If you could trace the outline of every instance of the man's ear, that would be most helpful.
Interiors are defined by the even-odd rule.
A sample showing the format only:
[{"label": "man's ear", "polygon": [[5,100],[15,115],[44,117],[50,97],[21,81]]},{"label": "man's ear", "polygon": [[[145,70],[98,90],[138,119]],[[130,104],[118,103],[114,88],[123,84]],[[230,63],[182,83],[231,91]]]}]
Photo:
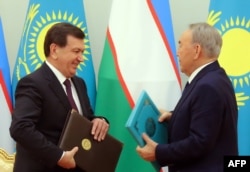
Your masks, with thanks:
[{"label": "man's ear", "polygon": [[202,48],[200,44],[195,44],[195,48],[194,46],[195,50],[195,58],[193,59],[198,59],[199,58],[201,53],[202,53]]},{"label": "man's ear", "polygon": [[58,57],[57,58],[57,53],[58,49],[57,51],[58,46],[56,44],[52,43],[50,46],[50,50],[51,56],[53,59],[57,59]]}]

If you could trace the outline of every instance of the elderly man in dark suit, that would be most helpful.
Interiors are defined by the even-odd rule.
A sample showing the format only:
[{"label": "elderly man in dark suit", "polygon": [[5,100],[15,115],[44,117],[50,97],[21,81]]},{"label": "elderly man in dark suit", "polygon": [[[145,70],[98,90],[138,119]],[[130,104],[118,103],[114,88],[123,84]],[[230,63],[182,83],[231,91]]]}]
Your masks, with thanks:
[{"label": "elderly man in dark suit", "polygon": [[169,165],[169,172],[223,172],[223,159],[225,155],[238,155],[237,136],[237,105],[233,87],[226,73],[220,66],[217,60],[222,46],[222,38],[216,29],[206,23],[198,23],[190,25],[189,29],[182,34],[179,41],[178,54],[181,71],[188,76],[188,83],[174,111],[171,112],[163,111],[158,121],[169,121],[169,143],[165,144],[159,144],[150,139],[146,134],[142,135],[147,144],[143,147],[137,147],[137,151],[143,159],[150,161],[156,161],[162,166]]},{"label": "elderly man in dark suit", "polygon": [[[13,114],[13,118],[10,129],[11,135],[17,143],[14,168],[14,172],[44,172],[83,171],[76,167],[74,156],[78,150],[78,146],[69,151],[62,150],[57,146],[67,115],[72,108],[76,109],[93,123],[92,133],[95,140],[100,141],[104,139],[109,127],[108,121],[104,118],[95,116],[92,111],[87,93],[87,89],[84,80],[75,75],[78,66],[83,60],[82,54],[85,48],[84,43],[84,34],[81,29],[68,23],[57,23],[50,28],[45,36],[44,49],[46,60],[42,66],[37,70],[21,79],[17,86],[15,96],[15,106]],[[75,105],[70,104],[66,93],[67,93],[64,82],[67,78],[71,85]]]}]

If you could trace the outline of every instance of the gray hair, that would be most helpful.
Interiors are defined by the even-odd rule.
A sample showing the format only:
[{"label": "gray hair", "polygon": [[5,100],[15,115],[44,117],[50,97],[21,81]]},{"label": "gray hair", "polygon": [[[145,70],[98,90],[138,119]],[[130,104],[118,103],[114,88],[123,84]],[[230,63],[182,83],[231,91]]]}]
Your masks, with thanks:
[{"label": "gray hair", "polygon": [[215,57],[218,58],[222,45],[222,40],[221,36],[218,31],[207,23],[195,23],[189,25],[189,28],[192,32],[192,42],[200,44],[204,51],[207,57],[211,57],[211,58]]}]

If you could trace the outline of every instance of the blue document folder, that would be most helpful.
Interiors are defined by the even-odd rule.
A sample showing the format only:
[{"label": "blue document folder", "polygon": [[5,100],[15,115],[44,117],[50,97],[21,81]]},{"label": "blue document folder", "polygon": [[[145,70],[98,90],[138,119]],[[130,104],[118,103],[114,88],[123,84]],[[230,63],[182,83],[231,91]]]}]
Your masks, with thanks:
[{"label": "blue document folder", "polygon": [[[145,142],[142,137],[142,133],[146,133],[151,139],[158,143],[167,143],[168,136],[167,129],[167,125],[164,121],[163,123],[159,122],[158,121],[158,120],[160,113],[159,111],[145,90],[143,90],[140,95],[128,119],[125,126],[134,138],[139,145],[139,146],[143,147],[145,144]],[[156,162],[153,162],[153,166],[159,171],[160,167]]]},{"label": "blue document folder", "polygon": [[142,137],[142,133],[146,133],[151,139],[158,143],[167,143],[168,136],[167,131],[167,125],[164,121],[163,123],[158,122],[158,120],[160,113],[159,111],[145,90],[143,90],[140,95],[126,123],[126,127],[135,139],[140,146],[144,146],[146,144],[145,143]]}]

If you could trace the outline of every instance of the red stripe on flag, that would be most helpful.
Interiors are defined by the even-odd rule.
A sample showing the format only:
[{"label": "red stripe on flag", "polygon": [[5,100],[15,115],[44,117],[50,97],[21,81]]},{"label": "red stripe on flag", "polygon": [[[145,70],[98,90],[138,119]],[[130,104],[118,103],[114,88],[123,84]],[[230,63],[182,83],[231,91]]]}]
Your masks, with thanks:
[{"label": "red stripe on flag", "polygon": [[107,30],[107,37],[109,44],[110,45],[112,54],[114,59],[115,67],[118,77],[118,78],[120,82],[126,97],[129,103],[131,108],[134,107],[135,104],[129,91],[123,78],[118,64],[117,55],[114,43],[113,42],[112,37],[110,33],[109,28]]},{"label": "red stripe on flag", "polygon": [[8,92],[4,79],[1,68],[0,71],[0,84],[2,87],[5,99],[8,105],[10,113],[11,111],[12,113],[12,104],[10,94],[9,96]]},{"label": "red stripe on flag", "polygon": [[164,30],[162,26],[155,10],[152,3],[151,4],[151,0],[147,0],[147,3],[151,13],[153,17],[157,27],[159,31],[164,43],[167,50],[169,54],[171,62],[175,72],[175,74],[178,80],[179,84],[180,86],[181,84],[181,78],[179,74],[177,66],[175,62],[174,57],[171,50],[169,43],[164,33]]}]

